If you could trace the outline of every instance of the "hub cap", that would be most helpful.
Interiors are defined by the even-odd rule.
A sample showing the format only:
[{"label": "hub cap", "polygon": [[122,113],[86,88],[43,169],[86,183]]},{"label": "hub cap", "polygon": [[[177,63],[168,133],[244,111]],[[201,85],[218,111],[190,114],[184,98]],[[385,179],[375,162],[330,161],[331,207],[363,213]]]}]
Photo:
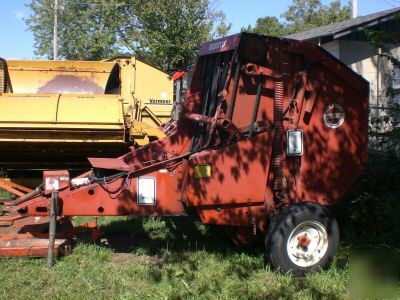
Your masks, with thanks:
[{"label": "hub cap", "polygon": [[319,262],[325,256],[328,246],[328,235],[325,227],[320,223],[316,221],[305,221],[297,226],[291,233],[287,242],[287,252],[290,259],[293,263],[301,267],[309,267]]}]

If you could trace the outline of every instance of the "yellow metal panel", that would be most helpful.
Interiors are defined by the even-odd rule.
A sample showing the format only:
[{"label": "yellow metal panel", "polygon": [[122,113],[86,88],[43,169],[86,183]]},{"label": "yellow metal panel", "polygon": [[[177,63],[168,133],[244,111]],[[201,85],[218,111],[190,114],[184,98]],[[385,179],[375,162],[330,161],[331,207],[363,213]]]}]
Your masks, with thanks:
[{"label": "yellow metal panel", "polygon": [[[153,67],[133,57],[119,57],[112,60],[118,63],[121,69],[120,80],[121,78],[121,94],[124,100],[124,104],[125,112],[132,116],[131,121],[136,121],[143,122],[152,127],[157,128],[160,122],[164,123],[170,120],[173,103],[173,80],[168,74]],[[152,113],[147,113],[149,109]]]},{"label": "yellow metal panel", "polygon": [[[170,120],[173,103],[173,80],[169,75],[141,61],[136,59],[135,86],[135,98],[140,100],[141,108],[142,110],[145,106],[163,123]],[[152,126],[156,125],[150,116],[144,112],[140,121],[143,121]]]},{"label": "yellow metal panel", "polygon": [[15,123],[44,122],[56,122],[56,113],[57,109],[58,95],[28,95],[6,94],[2,94],[0,97],[0,122],[3,123],[11,122]]},{"label": "yellow metal panel", "polygon": [[135,97],[139,99],[143,104],[156,109],[161,109],[161,107],[165,107],[170,110],[172,109],[173,99],[173,83],[172,78],[168,74],[157,69],[137,59],[135,67],[136,68],[135,77]]},{"label": "yellow metal panel", "polygon": [[116,95],[100,95],[92,96],[88,95],[84,96],[70,95],[62,95],[59,102],[57,118],[57,122],[72,123],[77,123],[88,124],[94,123],[108,125],[116,124],[117,125],[123,126],[123,121],[122,100]]},{"label": "yellow metal panel", "polygon": [[21,94],[4,94],[0,96],[0,124],[9,123],[16,123],[12,126],[19,127],[31,123],[36,123],[28,125],[35,127],[45,126],[56,127],[85,128],[95,126],[96,129],[109,128],[111,124],[123,128],[123,110],[121,101],[118,95],[61,95],[51,94],[43,95]]},{"label": "yellow metal panel", "polygon": [[123,110],[120,95],[62,95],[52,94],[44,95],[22,94],[4,94],[0,96],[0,141],[29,142],[56,142],[61,144],[59,146],[61,150],[64,142],[124,142],[124,134],[125,128],[123,120]]},{"label": "yellow metal panel", "polygon": [[2,58],[0,56],[0,94],[4,92],[5,90],[5,64]]},{"label": "yellow metal panel", "polygon": [[194,171],[194,175],[196,179],[207,178],[211,177],[211,166],[209,165],[196,165]]},{"label": "yellow metal panel", "polygon": [[67,129],[72,130],[83,129],[96,131],[97,130],[124,130],[123,126],[120,124],[107,124],[101,123],[97,124],[93,123],[70,123],[52,122],[54,121],[48,122],[44,121],[38,122],[24,122],[12,121],[8,122],[0,121],[0,130],[4,128],[20,128],[29,129],[52,130],[63,130]]},{"label": "yellow metal panel", "polygon": [[73,93],[81,93],[81,89],[84,93],[88,93],[103,94],[112,69],[116,64],[112,62],[93,62],[71,61],[17,61],[9,60],[7,64],[11,85],[14,93]]},{"label": "yellow metal panel", "polygon": [[[100,137],[93,138],[87,137],[79,139],[71,139],[71,138],[59,140],[52,138],[45,139],[31,138],[25,138],[27,137],[21,138],[3,138],[1,134],[0,137],[0,141],[3,142],[14,142],[12,143],[19,142],[42,143],[42,144],[58,142],[59,143],[57,148],[60,150],[63,148],[65,143],[117,143],[115,144],[120,143],[118,144],[124,143],[124,141],[120,139],[114,139],[108,138],[110,139],[98,138]],[[59,132],[58,135],[63,135],[63,132]],[[99,146],[97,148],[100,152],[101,148],[100,146]],[[75,149],[78,153],[81,149]],[[144,145],[148,143],[148,142],[144,144],[142,145]]]},{"label": "yellow metal panel", "polygon": [[143,137],[137,139],[136,137],[135,140],[135,141],[138,146],[143,146],[149,143],[150,141],[148,137],[147,136],[143,136]]},{"label": "yellow metal panel", "polygon": [[134,104],[134,97],[135,83],[134,79],[135,73],[135,61],[136,61],[135,57],[128,57],[126,58],[119,58],[114,61],[119,64],[120,70],[121,95],[123,96],[125,106],[128,107]]}]

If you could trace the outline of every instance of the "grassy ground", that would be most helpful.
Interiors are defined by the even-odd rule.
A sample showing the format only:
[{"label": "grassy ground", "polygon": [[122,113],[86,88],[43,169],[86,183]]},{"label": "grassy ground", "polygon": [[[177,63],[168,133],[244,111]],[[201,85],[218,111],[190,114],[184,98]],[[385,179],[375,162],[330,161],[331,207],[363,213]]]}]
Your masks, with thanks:
[{"label": "grassy ground", "polygon": [[301,299],[342,298],[347,296],[347,269],[338,262],[328,270],[303,279],[295,279],[287,275],[281,275],[264,266],[262,245],[249,249],[242,249],[232,246],[225,236],[213,229],[189,220],[177,219],[132,219],[120,218],[113,222],[107,218],[103,223],[102,229],[109,242],[108,247],[102,246],[79,244],[74,250],[73,254],[59,259],[53,269],[49,270],[45,267],[45,259],[0,259],[0,297],[4,299],[70,298],[75,299],[103,299],[107,298],[124,299],[140,298],[145,299],[228,299],[297,298]]},{"label": "grassy ground", "polygon": [[278,274],[264,265],[262,244],[256,245],[249,249],[244,249],[233,246],[225,236],[214,228],[203,225],[189,219],[117,218],[99,219],[104,240],[104,245],[78,244],[71,255],[59,259],[51,270],[45,268],[45,259],[0,259],[0,299],[40,299],[44,298],[73,299],[136,299],[282,299],[336,299],[351,298],[349,290],[350,273],[348,265],[349,254],[352,249],[368,245],[389,247],[398,251],[400,238],[397,214],[399,210],[399,162],[380,158],[376,161],[373,157],[365,174],[354,186],[345,198],[337,213],[341,226],[342,244],[333,264],[330,268],[302,279],[293,278],[289,275]]}]

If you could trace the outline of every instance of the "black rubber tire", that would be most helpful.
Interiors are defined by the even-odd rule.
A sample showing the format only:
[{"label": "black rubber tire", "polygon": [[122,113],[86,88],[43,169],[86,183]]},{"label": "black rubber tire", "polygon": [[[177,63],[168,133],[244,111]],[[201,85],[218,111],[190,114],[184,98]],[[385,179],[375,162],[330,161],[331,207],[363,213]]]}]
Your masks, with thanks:
[{"label": "black rubber tire", "polygon": [[[291,271],[293,276],[301,277],[308,273],[314,273],[330,264],[337,250],[339,243],[339,230],[337,222],[330,214],[327,208],[312,202],[305,202],[300,204],[292,205],[281,210],[278,215],[271,220],[266,231],[265,248],[266,259],[274,268],[286,273]],[[325,255],[316,263],[308,267],[299,266],[292,262],[287,252],[287,242],[291,233],[297,226],[306,221],[317,221],[325,227],[328,235],[328,246]]]}]

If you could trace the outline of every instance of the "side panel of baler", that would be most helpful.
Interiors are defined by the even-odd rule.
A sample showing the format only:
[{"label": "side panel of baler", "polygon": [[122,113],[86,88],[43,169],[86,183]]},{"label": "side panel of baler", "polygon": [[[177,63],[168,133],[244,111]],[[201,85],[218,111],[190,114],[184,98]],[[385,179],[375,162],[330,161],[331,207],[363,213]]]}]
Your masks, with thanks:
[{"label": "side panel of baler", "polygon": [[[315,102],[310,115],[303,111],[300,117],[299,125],[304,132],[304,153],[301,159],[301,165],[298,174],[293,176],[297,178],[295,186],[298,198],[304,201],[316,201],[322,204],[333,204],[343,195],[360,174],[365,166],[367,159],[368,129],[368,114],[369,92],[368,83],[361,77],[321,48],[308,44],[302,43],[306,60],[310,62],[308,68],[309,80],[315,90],[316,96]],[[315,61],[312,56],[322,58]]]},{"label": "side panel of baler", "polygon": [[[75,189],[68,189],[60,192],[59,197],[61,216],[118,216],[125,215],[148,216],[177,216],[186,214],[183,206],[180,200],[181,192],[180,188],[182,173],[182,164],[171,171],[164,169],[156,170],[149,172],[142,176],[128,178],[128,179],[123,178],[110,182],[100,182]],[[47,215],[49,210],[49,203],[48,198],[42,197],[37,197],[25,204],[27,207],[27,213],[32,216]],[[144,186],[145,190],[140,190],[139,181],[144,178],[155,180],[152,186]],[[155,196],[154,203],[140,203],[140,197],[146,197],[149,193]],[[138,194],[139,191],[142,195]]]},{"label": "side panel of baler", "polygon": [[[249,213],[257,218],[265,217],[264,200],[270,162],[270,155],[273,132],[269,131],[258,135],[218,149],[200,152],[190,158],[189,165],[187,200],[189,206],[195,206],[202,222],[224,225],[249,226]],[[208,174],[202,174],[199,168],[209,168]]]}]

